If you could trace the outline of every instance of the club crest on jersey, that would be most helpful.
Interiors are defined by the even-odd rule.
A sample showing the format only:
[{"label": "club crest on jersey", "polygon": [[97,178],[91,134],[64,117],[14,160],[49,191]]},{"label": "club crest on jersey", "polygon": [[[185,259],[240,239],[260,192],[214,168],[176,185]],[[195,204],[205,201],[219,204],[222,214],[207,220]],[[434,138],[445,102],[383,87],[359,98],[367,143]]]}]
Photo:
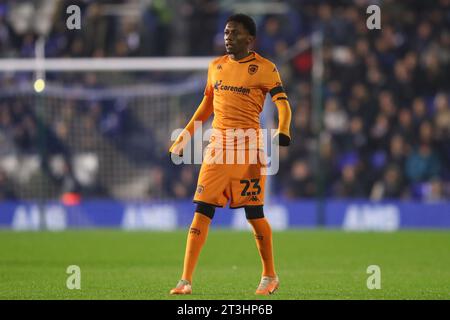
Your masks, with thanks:
[{"label": "club crest on jersey", "polygon": [[248,71],[250,75],[252,75],[256,73],[258,69],[258,66],[253,64],[251,64],[250,66],[249,64]]},{"label": "club crest on jersey", "polygon": [[196,189],[197,193],[201,194],[204,190],[204,186],[202,185],[198,185],[197,190]]}]

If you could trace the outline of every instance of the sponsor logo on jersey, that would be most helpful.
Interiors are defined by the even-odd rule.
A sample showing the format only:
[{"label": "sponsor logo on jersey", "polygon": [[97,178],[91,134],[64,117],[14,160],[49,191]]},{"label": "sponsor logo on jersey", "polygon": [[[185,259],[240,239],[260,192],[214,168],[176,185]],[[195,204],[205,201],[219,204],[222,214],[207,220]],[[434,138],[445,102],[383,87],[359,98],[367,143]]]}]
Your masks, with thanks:
[{"label": "sponsor logo on jersey", "polygon": [[228,91],[239,94],[248,95],[249,95],[251,89],[240,86],[240,87],[223,84],[223,81],[221,80],[216,80],[214,87],[215,91],[219,92],[220,90],[224,91]]}]

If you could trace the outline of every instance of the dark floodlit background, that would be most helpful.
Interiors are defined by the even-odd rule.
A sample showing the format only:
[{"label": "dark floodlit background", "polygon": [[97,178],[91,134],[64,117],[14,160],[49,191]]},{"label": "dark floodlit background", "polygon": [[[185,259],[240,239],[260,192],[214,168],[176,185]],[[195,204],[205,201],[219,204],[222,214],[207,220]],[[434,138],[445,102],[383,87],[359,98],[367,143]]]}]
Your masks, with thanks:
[{"label": "dark floodlit background", "polygon": [[[231,13],[244,12],[256,18],[258,34],[254,50],[277,63],[292,107],[292,147],[280,150],[280,172],[270,180],[270,197],[279,203],[301,201],[326,204],[328,200],[363,201],[395,200],[402,212],[401,204],[443,204],[440,209],[426,208],[450,214],[450,117],[450,0],[422,1],[367,1],[363,0],[321,1],[294,0],[276,1],[199,0],[195,1],[45,1],[1,1],[0,6],[0,59],[35,58],[44,52],[44,58],[94,58],[211,57],[224,54],[223,35],[224,22]],[[72,71],[32,69],[19,71],[0,69],[0,203],[26,200],[44,202],[54,200],[69,204],[98,199],[161,201],[166,200],[189,201],[195,190],[199,165],[174,166],[167,157],[171,131],[184,126],[200,102],[206,77],[206,70],[129,70],[97,71],[92,61],[92,70]],[[381,30],[368,30],[366,7],[377,3],[381,8]],[[66,7],[75,3],[81,8],[81,30],[68,30]],[[33,88],[34,80],[45,77],[45,89],[38,94]],[[313,68],[323,65],[323,78],[313,78]],[[267,104],[270,117],[275,116],[273,105]],[[315,43],[313,35],[320,35],[322,40]]]}]

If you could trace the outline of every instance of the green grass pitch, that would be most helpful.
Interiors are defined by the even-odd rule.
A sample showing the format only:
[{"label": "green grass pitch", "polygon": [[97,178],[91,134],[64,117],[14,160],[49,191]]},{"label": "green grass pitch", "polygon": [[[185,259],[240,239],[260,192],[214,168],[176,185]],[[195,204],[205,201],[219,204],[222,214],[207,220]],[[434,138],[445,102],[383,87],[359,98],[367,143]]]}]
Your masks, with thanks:
[{"label": "green grass pitch", "polygon": [[[211,229],[195,273],[192,296],[172,297],[168,293],[180,277],[185,246],[186,230],[171,232],[131,232],[106,230],[52,232],[22,232],[0,231],[0,299],[226,299],[442,299],[450,299],[450,232],[440,231],[404,231],[392,233],[360,233],[318,230],[297,230],[274,232],[274,242],[276,265],[281,282],[279,291],[270,297],[258,297],[253,295],[260,278],[260,259],[251,232]],[[78,265],[81,269],[81,290],[69,290],[66,286],[67,275],[66,270],[69,265]],[[381,289],[369,290],[365,284],[369,276],[366,272],[368,265],[378,265],[381,269]]]}]

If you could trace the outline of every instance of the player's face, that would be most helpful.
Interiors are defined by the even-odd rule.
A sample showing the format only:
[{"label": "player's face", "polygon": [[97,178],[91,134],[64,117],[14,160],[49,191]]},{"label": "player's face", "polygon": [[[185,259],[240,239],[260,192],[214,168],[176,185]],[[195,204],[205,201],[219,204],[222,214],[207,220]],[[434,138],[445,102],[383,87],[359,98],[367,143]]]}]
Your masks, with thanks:
[{"label": "player's face", "polygon": [[250,45],[253,40],[253,38],[241,23],[231,21],[227,23],[225,27],[224,34],[225,46],[227,54],[231,54],[237,56],[243,53],[247,53]]}]

